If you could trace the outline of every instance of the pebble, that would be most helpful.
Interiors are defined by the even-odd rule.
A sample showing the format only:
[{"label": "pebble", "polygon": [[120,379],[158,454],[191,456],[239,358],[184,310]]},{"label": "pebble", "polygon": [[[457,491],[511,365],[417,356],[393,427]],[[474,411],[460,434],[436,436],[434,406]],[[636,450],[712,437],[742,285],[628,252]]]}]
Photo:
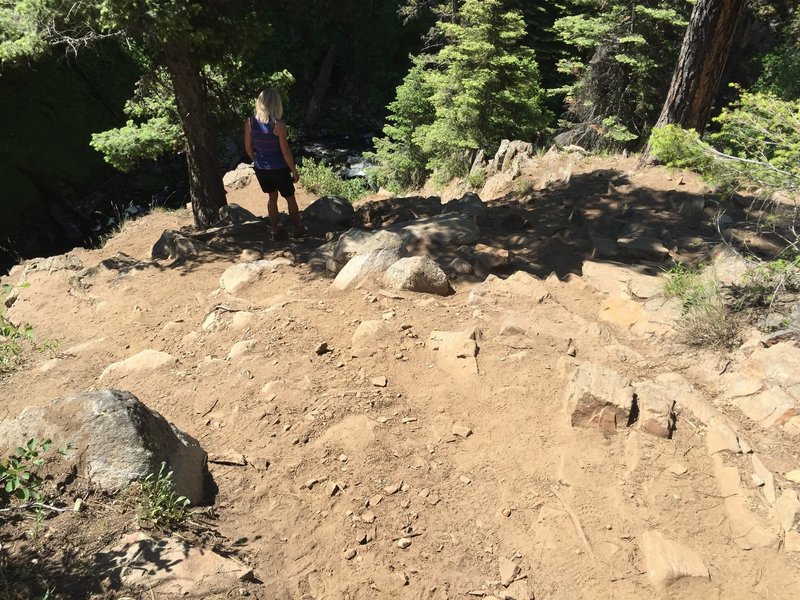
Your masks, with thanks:
[{"label": "pebble", "polygon": [[404,323],[400,325],[400,330],[403,331],[407,330],[412,328],[412,325],[408,323]]},{"label": "pebble", "polygon": [[577,351],[575,347],[570,345],[566,351],[567,355],[571,357],[575,357],[577,353]]},{"label": "pebble", "polygon": [[373,377],[371,380],[372,385],[378,387],[386,387],[388,383],[387,378],[384,376],[380,376],[378,377]]},{"label": "pebble", "polygon": [[428,488],[424,488],[419,492],[419,496],[423,498],[427,498],[430,494],[430,490]]},{"label": "pebble", "polygon": [[332,481],[327,484],[326,489],[326,494],[330,496],[335,496],[341,489],[338,483]]},{"label": "pebble", "polygon": [[379,494],[377,494],[368,499],[367,506],[375,506],[379,504],[382,500],[383,496]]},{"label": "pebble", "polygon": [[327,342],[320,342],[315,349],[315,353],[318,355],[322,355],[329,351],[329,348]]},{"label": "pebble", "polygon": [[345,552],[345,559],[347,560],[351,560],[355,558],[357,553],[355,549],[350,549]]},{"label": "pebble", "polygon": [[398,547],[402,549],[406,549],[407,548],[412,544],[412,540],[408,538],[402,537],[404,538],[400,538],[397,542]]},{"label": "pebble", "polygon": [[506,518],[510,517],[512,512],[510,508],[504,508],[502,512],[503,516],[508,517]]},{"label": "pebble", "polygon": [[683,465],[679,463],[673,463],[668,469],[671,473],[677,476],[680,476],[687,473],[688,469]]},{"label": "pebble", "polygon": [[791,471],[790,471],[785,474],[786,479],[794,483],[800,484],[800,469],[796,469]]},{"label": "pebble", "polygon": [[361,515],[361,521],[365,523],[370,524],[374,523],[374,522],[376,518],[375,514],[371,512],[366,512]]},{"label": "pebble", "polygon": [[459,478],[460,481],[465,484],[469,484],[471,483],[471,479],[468,477],[464,475],[461,475]]},{"label": "pebble", "polygon": [[406,509],[408,509],[409,508],[411,504],[410,500],[406,499],[401,502],[401,508]]},{"label": "pebble", "polygon": [[418,420],[414,417],[405,417],[402,419],[402,423],[405,424],[416,422]]},{"label": "pebble", "polygon": [[387,495],[392,495],[400,491],[402,484],[402,482],[397,484],[392,484],[385,487],[384,490]]},{"label": "pebble", "polygon": [[504,587],[508,587],[514,580],[519,570],[518,565],[511,560],[504,557],[499,558],[499,571],[501,583]]},{"label": "pebble", "polygon": [[348,456],[345,454],[340,454],[338,458],[339,461],[343,463],[348,461]]},{"label": "pebble", "polygon": [[383,416],[381,416],[376,419],[377,422],[382,424],[387,422],[388,420],[388,418]]},{"label": "pebble", "polygon": [[85,502],[82,498],[77,498],[75,501],[74,506],[73,508],[74,512],[79,512],[83,511],[86,507]]},{"label": "pebble", "polygon": [[452,427],[451,431],[454,436],[465,438],[469,437],[473,433],[471,429],[465,425],[461,423],[455,423]]}]

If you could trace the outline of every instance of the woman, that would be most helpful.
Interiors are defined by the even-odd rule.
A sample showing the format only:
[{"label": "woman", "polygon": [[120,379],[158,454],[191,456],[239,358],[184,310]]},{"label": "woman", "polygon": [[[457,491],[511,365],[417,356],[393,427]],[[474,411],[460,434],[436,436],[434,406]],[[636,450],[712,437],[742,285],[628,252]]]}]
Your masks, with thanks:
[{"label": "woman", "polygon": [[277,203],[279,193],[286,199],[290,218],[297,234],[302,234],[306,231],[301,223],[295,195],[294,183],[299,182],[299,175],[287,139],[287,127],[281,119],[283,115],[283,108],[280,94],[275,88],[268,88],[261,92],[256,102],[254,114],[245,121],[244,138],[246,151],[254,163],[255,173],[263,192],[268,193],[268,213],[274,240],[279,236],[278,208]]}]

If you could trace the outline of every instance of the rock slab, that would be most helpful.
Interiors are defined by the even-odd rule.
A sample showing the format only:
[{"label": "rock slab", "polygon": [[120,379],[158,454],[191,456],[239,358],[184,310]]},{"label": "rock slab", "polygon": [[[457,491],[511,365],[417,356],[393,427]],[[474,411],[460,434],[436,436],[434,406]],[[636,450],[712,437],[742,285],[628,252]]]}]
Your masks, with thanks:
[{"label": "rock slab", "polygon": [[696,577],[709,578],[708,570],[699,555],[688,547],[667,539],[661,532],[650,530],[644,533],[641,539],[641,543],[644,554],[645,566],[648,576],[655,587],[663,590],[683,577]]},{"label": "rock slab", "polygon": [[616,372],[604,366],[588,362],[579,363],[568,379],[564,394],[564,406],[573,427],[583,427],[596,428],[611,434],[619,427],[627,427],[633,403],[634,390],[629,381]]}]

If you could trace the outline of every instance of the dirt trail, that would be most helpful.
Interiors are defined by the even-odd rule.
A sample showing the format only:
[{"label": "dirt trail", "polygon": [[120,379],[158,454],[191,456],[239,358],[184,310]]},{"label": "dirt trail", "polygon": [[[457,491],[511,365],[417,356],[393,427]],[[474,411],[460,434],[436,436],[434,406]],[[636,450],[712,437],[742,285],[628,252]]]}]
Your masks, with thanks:
[{"label": "dirt trail", "polygon": [[[35,324],[38,336],[62,339],[64,357],[40,360],[0,381],[4,418],[64,394],[103,387],[126,389],[197,439],[210,454],[242,453],[251,466],[209,465],[217,487],[215,528],[238,548],[263,584],[240,584],[253,598],[415,598],[524,597],[526,589],[538,599],[613,598],[796,598],[800,592],[798,559],[772,549],[741,550],[734,541],[698,421],[681,413],[673,439],[661,439],[632,428],[607,436],[596,430],[572,428],[562,405],[564,382],[561,366],[571,345],[580,359],[601,363],[635,380],[678,371],[710,393],[715,377],[695,378],[714,362],[712,355],[689,353],[666,338],[638,337],[597,318],[605,295],[577,276],[546,281],[549,296],[540,302],[520,297],[467,304],[474,281],[455,282],[456,294],[444,298],[411,294],[399,299],[380,294],[377,287],[339,293],[304,266],[280,267],[233,298],[219,291],[219,276],[238,256],[215,256],[182,266],[99,270],[76,287],[66,272],[34,274],[10,314]],[[647,576],[641,549],[643,532],[654,529],[700,553],[711,577],[682,579],[663,592],[654,589]],[[143,260],[162,230],[189,224],[189,214],[155,214],[129,224],[101,250],[74,253],[87,267],[121,252]],[[479,328],[478,374],[444,365],[428,342],[432,330],[457,331]],[[97,379],[107,365],[150,347],[179,358],[175,369]],[[386,332],[367,346],[373,355],[351,356],[351,338],[359,322],[382,320]],[[230,194],[229,199],[263,216],[262,197],[252,186]],[[501,586],[500,559],[510,559],[519,567],[516,584]],[[580,254],[559,256],[565,274],[586,257],[586,241],[574,243]],[[649,184],[676,185],[669,173],[648,171]],[[251,351],[228,360],[232,345],[252,339]],[[265,246],[266,256],[304,250],[289,246]],[[319,356],[314,350],[322,341],[333,351]],[[514,326],[527,330],[523,337],[506,334]],[[453,425],[464,425],[473,433],[461,436]],[[210,312],[217,314],[214,325],[203,327]],[[678,476],[669,470],[678,464],[687,470]],[[397,545],[401,536],[412,541],[406,549]],[[372,381],[385,376],[385,388]],[[597,169],[588,164],[586,178]]]}]

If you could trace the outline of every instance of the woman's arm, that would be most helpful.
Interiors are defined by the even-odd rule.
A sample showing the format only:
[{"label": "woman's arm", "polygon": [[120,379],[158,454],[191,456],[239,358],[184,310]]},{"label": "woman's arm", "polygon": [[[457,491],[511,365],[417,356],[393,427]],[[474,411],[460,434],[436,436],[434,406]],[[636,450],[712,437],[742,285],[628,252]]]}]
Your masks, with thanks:
[{"label": "woman's arm", "polygon": [[275,125],[275,132],[279,138],[280,148],[285,161],[287,165],[292,173],[294,182],[299,181],[299,175],[294,161],[293,156],[288,144],[287,135],[287,129],[285,123],[282,121],[277,121]]},{"label": "woman's arm", "polygon": [[245,120],[244,129],[244,143],[246,152],[252,161],[254,159],[254,152],[252,140],[252,135],[250,118]]}]

